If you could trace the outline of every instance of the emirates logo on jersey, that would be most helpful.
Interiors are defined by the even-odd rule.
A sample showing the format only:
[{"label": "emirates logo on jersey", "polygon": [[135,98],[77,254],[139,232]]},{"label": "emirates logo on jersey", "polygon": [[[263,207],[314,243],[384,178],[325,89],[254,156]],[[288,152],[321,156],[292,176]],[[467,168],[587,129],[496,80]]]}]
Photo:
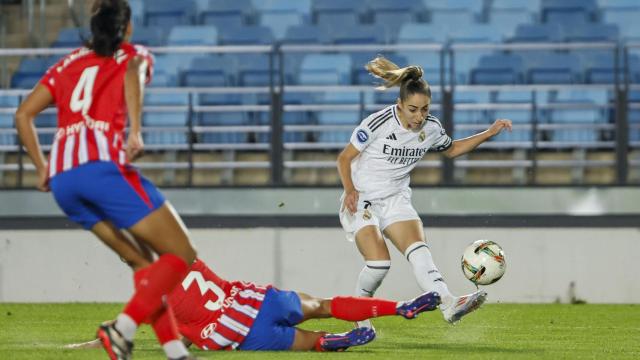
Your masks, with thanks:
[{"label": "emirates logo on jersey", "polygon": [[426,136],[426,134],[424,130],[420,132],[419,137],[419,141],[422,142],[425,140]]},{"label": "emirates logo on jersey", "polygon": [[212,336],[212,335],[216,328],[216,324],[215,323],[211,323],[202,329],[201,333],[201,337],[202,339],[206,339]]}]

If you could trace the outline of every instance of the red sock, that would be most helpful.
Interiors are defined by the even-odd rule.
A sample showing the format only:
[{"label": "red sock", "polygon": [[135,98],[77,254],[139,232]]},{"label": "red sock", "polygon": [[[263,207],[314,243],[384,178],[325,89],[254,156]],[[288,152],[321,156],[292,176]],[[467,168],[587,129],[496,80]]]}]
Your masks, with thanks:
[{"label": "red sock", "polygon": [[[175,319],[171,307],[166,305],[143,322],[151,324],[160,344],[163,345],[170,341],[179,339],[179,333]],[[149,267],[146,267],[134,272],[134,284],[137,291],[141,281],[149,272]]]},{"label": "red sock", "polygon": [[185,261],[173,254],[163,254],[158,260],[148,267],[148,272],[137,284],[136,291],[131,299],[124,309],[123,313],[129,316],[138,324],[140,324],[163,306],[163,302],[162,297],[170,292],[185,276],[189,268]]},{"label": "red sock", "polygon": [[322,343],[323,337],[328,333],[324,332],[321,332],[322,336],[319,337],[316,341],[314,345],[314,350],[318,352],[322,352],[326,351],[322,348]]},{"label": "red sock", "polygon": [[374,298],[360,297],[349,297],[339,296],[333,298],[331,302],[331,310],[332,316],[338,319],[349,321],[359,321],[381,316],[396,315],[396,302]]}]

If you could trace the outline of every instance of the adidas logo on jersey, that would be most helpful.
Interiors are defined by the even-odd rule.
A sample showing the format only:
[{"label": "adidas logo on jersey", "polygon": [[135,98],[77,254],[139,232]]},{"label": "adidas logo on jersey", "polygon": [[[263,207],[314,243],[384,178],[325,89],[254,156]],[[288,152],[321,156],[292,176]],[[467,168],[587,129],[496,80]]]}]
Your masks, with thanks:
[{"label": "adidas logo on jersey", "polygon": [[386,139],[393,140],[397,140],[396,136],[393,132],[392,134],[386,137]]}]

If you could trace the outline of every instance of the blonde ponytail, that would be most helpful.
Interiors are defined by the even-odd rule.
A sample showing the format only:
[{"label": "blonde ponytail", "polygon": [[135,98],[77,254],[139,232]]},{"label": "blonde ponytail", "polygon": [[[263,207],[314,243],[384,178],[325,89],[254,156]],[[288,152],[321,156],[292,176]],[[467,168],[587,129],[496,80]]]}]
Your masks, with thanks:
[{"label": "blonde ponytail", "polygon": [[387,59],[383,56],[379,55],[365,65],[365,68],[375,77],[383,80],[385,82],[380,86],[375,89],[382,90],[396,86],[400,86],[406,81],[412,80],[417,81],[422,80],[423,70],[420,66],[413,65],[402,68],[400,68],[394,63]]}]

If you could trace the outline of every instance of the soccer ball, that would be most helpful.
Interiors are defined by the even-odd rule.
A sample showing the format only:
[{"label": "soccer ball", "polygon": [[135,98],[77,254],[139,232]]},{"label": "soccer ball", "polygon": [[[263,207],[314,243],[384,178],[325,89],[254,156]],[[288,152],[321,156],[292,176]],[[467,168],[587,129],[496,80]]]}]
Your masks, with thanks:
[{"label": "soccer ball", "polygon": [[465,250],[461,259],[462,265],[462,270],[466,278],[477,285],[488,285],[496,282],[504,275],[506,268],[505,257],[502,248],[495,242],[487,240],[477,240],[468,246]]}]

